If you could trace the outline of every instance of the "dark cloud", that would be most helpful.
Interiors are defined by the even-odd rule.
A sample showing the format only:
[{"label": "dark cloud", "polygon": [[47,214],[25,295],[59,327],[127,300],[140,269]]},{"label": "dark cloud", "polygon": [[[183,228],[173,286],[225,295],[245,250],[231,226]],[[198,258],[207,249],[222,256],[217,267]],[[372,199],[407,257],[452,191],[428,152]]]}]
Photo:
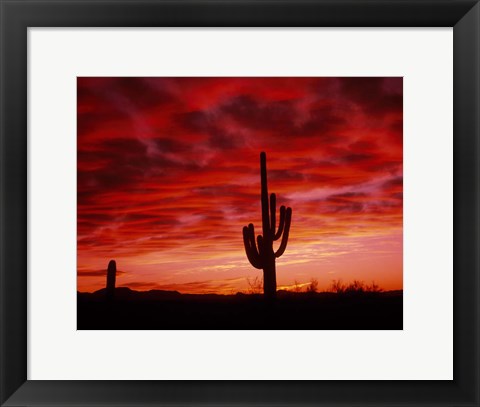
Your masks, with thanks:
[{"label": "dark cloud", "polygon": [[175,115],[175,119],[178,124],[182,126],[183,129],[191,132],[208,133],[212,131],[215,127],[214,123],[208,113],[200,110],[192,111],[178,113]]},{"label": "dark cloud", "polygon": [[200,196],[213,197],[230,197],[240,199],[251,199],[257,196],[256,194],[248,193],[243,191],[242,188],[236,185],[219,185],[209,186],[200,186],[193,189],[192,192],[196,195]]},{"label": "dark cloud", "polygon": [[368,163],[364,170],[374,173],[384,172],[388,172],[393,174],[397,174],[402,169],[403,165],[403,161],[399,160],[393,160],[383,159],[385,160],[380,160],[376,162]]},{"label": "dark cloud", "polygon": [[301,173],[297,171],[281,170],[272,170],[268,171],[268,176],[269,180],[276,181],[276,180],[287,181],[302,181],[305,179],[306,175],[305,173]]},{"label": "dark cloud", "polygon": [[398,176],[390,179],[385,182],[384,182],[382,186],[385,188],[399,187],[402,188],[403,186],[403,176]]},{"label": "dark cloud", "polygon": [[349,145],[349,150],[353,152],[362,152],[363,154],[370,153],[376,151],[378,147],[377,146],[374,142],[366,140],[359,140]]},{"label": "dark cloud", "polygon": [[280,138],[295,136],[304,137],[318,136],[320,140],[324,141],[328,138],[331,142],[334,138],[333,132],[341,128],[346,122],[344,118],[340,117],[332,106],[327,105],[319,107],[313,107],[307,113],[305,120],[299,122],[299,112],[293,100],[273,101],[259,101],[252,97],[247,95],[243,95],[232,98],[219,108],[220,114],[232,118],[239,126],[250,129],[267,131],[274,134]]},{"label": "dark cloud", "polygon": [[176,115],[176,122],[180,124],[185,131],[206,135],[207,138],[204,146],[214,150],[220,150],[218,151],[231,150],[243,146],[243,138],[237,133],[226,127],[221,125],[221,114],[197,110],[188,112],[180,113]]},{"label": "dark cloud", "polygon": [[228,150],[232,150],[244,146],[243,138],[239,135],[231,132],[223,131],[219,129],[215,129],[210,135],[208,142],[208,146],[215,150],[219,150],[221,151]]},{"label": "dark cloud", "polygon": [[192,148],[192,146],[177,139],[170,138],[164,137],[154,137],[150,139],[160,153],[167,153],[180,154],[190,152]]},{"label": "dark cloud", "polygon": [[277,131],[287,126],[291,126],[291,121],[293,118],[292,106],[291,102],[285,101],[259,102],[252,97],[247,95],[241,95],[233,98],[222,105],[220,110],[220,114],[229,116],[239,123],[254,129],[260,129],[272,131]]},{"label": "dark cloud", "polygon": [[374,154],[362,153],[350,153],[352,154],[347,154],[340,157],[339,157],[338,161],[349,164],[352,163],[363,163],[363,162],[375,160],[378,157]]},{"label": "dark cloud", "polygon": [[128,119],[122,111],[109,104],[104,106],[99,107],[95,105],[85,111],[78,113],[77,120],[77,135],[79,136],[93,132],[98,132],[107,128],[121,124],[125,132],[126,128],[130,128],[130,124]]},{"label": "dark cloud", "polygon": [[152,82],[149,78],[137,77],[79,77],[77,80],[79,90],[78,97],[82,100],[88,99],[93,93],[97,102],[107,103],[111,104],[116,101],[122,103],[122,99],[127,101],[132,106],[139,109],[146,109],[160,106],[175,100],[174,96],[165,88],[160,86],[152,86]]},{"label": "dark cloud", "polygon": [[365,207],[366,206],[362,203],[358,202],[352,202],[348,201],[340,202],[337,200],[335,205],[328,206],[325,208],[325,212],[330,213],[338,214],[341,213],[358,213],[363,211]]},{"label": "dark cloud", "polygon": [[[138,189],[138,185],[151,177],[160,176],[172,177],[180,171],[194,170],[199,167],[195,162],[175,160],[167,156],[164,151],[157,151],[148,147],[147,143],[134,138],[105,139],[99,144],[85,148],[80,147],[77,154],[79,165],[77,174],[78,190],[78,204],[86,204],[91,202],[92,198],[96,195],[110,191],[117,191],[121,189],[131,192],[145,192],[145,189]],[[152,142],[176,149],[180,145],[174,141],[169,143],[164,140],[156,139]]]},{"label": "dark cloud", "polygon": [[124,96],[136,107],[142,109],[161,106],[176,99],[167,91],[156,86],[153,86],[148,80],[148,78],[125,77],[119,78],[111,78],[111,83],[109,80],[108,88]]},{"label": "dark cloud", "polygon": [[[107,273],[107,268],[99,270],[78,270],[77,273],[78,277],[106,277]],[[117,269],[116,274],[119,275],[125,274],[125,272]]]},{"label": "dark cloud", "polygon": [[350,198],[354,198],[363,197],[361,198],[368,196],[366,193],[360,192],[345,192],[347,193],[334,194],[330,195],[327,199],[328,200],[344,200]]},{"label": "dark cloud", "polygon": [[340,130],[347,124],[347,120],[339,115],[336,109],[335,109],[330,106],[324,106],[324,107],[312,109],[309,113],[309,119],[300,126],[294,129],[296,135],[309,137],[314,136],[318,137],[323,142],[330,142],[332,143],[342,138]]},{"label": "dark cloud", "polygon": [[391,122],[390,127],[391,131],[396,134],[400,136],[403,136],[403,119],[396,119]]},{"label": "dark cloud", "polygon": [[343,78],[339,81],[341,90],[344,96],[359,106],[366,114],[377,115],[382,115],[393,112],[401,113],[403,108],[403,94],[401,90],[402,78],[363,77],[353,77],[349,78]]},{"label": "dark cloud", "polygon": [[77,133],[80,137],[91,132],[101,132],[134,131],[136,124],[133,118],[138,110],[144,111],[162,106],[175,100],[170,93],[163,89],[151,86],[148,78],[125,78],[103,77],[78,77],[77,82],[77,102],[78,106]]}]

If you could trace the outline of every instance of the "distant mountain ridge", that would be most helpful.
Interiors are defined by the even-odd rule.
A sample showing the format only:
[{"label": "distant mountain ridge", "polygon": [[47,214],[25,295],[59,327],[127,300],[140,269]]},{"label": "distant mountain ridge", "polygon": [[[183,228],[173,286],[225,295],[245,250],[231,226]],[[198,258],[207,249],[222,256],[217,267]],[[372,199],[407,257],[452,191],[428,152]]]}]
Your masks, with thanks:
[{"label": "distant mountain ridge", "polygon": [[[127,287],[117,287],[115,290],[115,300],[142,300],[155,301],[170,300],[217,299],[223,299],[244,297],[255,298],[261,298],[263,294],[247,294],[239,292],[235,294],[219,294],[215,293],[197,294],[181,293],[177,291],[161,290],[156,289],[145,291],[139,291],[133,290]],[[279,298],[315,297],[349,296],[348,293],[340,294],[329,292],[322,292],[314,293],[302,292],[298,293],[284,290],[279,290],[277,294]],[[77,292],[78,299],[101,300],[105,300],[107,292],[106,287],[92,293],[86,292]],[[349,295],[379,296],[385,297],[394,296],[403,296],[403,290],[391,290],[393,291],[378,292],[372,293],[368,292],[356,294],[352,293]]]}]

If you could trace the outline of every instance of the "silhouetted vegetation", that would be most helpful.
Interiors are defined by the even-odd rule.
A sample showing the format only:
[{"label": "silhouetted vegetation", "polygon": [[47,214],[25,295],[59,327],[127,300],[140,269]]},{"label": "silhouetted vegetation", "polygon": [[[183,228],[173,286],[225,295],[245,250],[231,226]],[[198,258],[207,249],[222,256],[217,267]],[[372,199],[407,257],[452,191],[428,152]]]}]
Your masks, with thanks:
[{"label": "silhouetted vegetation", "polygon": [[[262,229],[263,235],[258,235],[255,241],[255,236],[254,225],[251,223],[243,228],[243,237],[246,254],[248,259],[253,266],[258,269],[263,269],[263,285],[265,298],[272,299],[276,297],[276,280],[275,259],[283,254],[286,248],[288,240],[291,221],[292,209],[284,206],[280,206],[280,216],[278,229],[276,229],[276,195],[272,192],[269,203],[267,180],[266,155],[263,151],[260,156],[262,223]],[[273,242],[281,238],[282,237],[281,243],[276,253],[273,249]]]},{"label": "silhouetted vegetation", "polygon": [[300,282],[296,280],[294,282],[293,288],[293,292],[300,293],[302,290],[302,286]]},{"label": "silhouetted vegetation", "polygon": [[364,293],[379,293],[383,291],[374,281],[369,285],[365,284],[363,281],[355,280],[351,283],[345,284],[340,280],[333,280],[329,290],[334,293],[341,294]]},{"label": "silhouetted vegetation", "polygon": [[252,279],[251,278],[247,278],[248,292],[250,294],[259,294],[263,292],[263,279],[257,276]]},{"label": "silhouetted vegetation", "polygon": [[111,260],[108,265],[107,273],[106,292],[106,296],[109,301],[113,301],[115,292],[116,276],[116,264],[115,260]]},{"label": "silhouetted vegetation", "polygon": [[375,292],[358,291],[353,295],[347,293],[346,289],[340,293],[330,292],[297,292],[278,290],[276,302],[267,301],[262,294],[246,294],[238,293],[234,295],[202,294],[181,294],[175,291],[164,291],[156,290],[140,292],[123,287],[115,288],[115,302],[106,301],[105,289],[92,293],[78,293],[77,322],[77,329],[234,329],[313,329],[317,330],[340,329],[403,329],[403,291]]},{"label": "silhouetted vegetation", "polygon": [[310,283],[307,287],[307,292],[314,293],[318,291],[318,280],[314,278],[311,278]]}]

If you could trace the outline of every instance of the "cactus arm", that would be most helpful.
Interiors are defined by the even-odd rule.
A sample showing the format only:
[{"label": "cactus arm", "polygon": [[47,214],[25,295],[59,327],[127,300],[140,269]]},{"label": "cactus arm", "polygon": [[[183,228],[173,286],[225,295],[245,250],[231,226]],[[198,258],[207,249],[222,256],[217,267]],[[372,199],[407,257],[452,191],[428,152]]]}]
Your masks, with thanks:
[{"label": "cactus arm", "polygon": [[251,222],[248,226],[247,231],[247,236],[249,239],[250,245],[254,259],[256,260],[255,262],[262,266],[262,261],[260,248],[259,246],[258,250],[255,242],[255,233],[254,226]]},{"label": "cactus arm", "polygon": [[264,242],[263,237],[260,235],[257,236],[258,251],[260,256],[261,256],[264,251],[264,246],[263,248]]},{"label": "cactus arm", "polygon": [[267,240],[270,233],[270,229],[268,195],[267,175],[266,164],[266,155],[263,151],[260,155],[261,175],[261,195],[262,217],[262,227],[263,235]]},{"label": "cactus arm", "polygon": [[243,227],[243,237],[246,255],[252,266],[258,269],[262,269],[262,264],[260,256],[255,245],[254,231],[253,224],[250,224],[249,227]]},{"label": "cactus arm", "polygon": [[273,240],[275,241],[279,239],[282,235],[285,223],[285,214],[286,210],[285,206],[282,205],[280,208],[280,215],[279,226],[277,232],[274,236]]},{"label": "cactus arm", "polygon": [[255,231],[254,226],[251,222],[248,226],[248,236],[250,240],[252,248],[255,250],[255,253],[260,254],[260,249],[257,250],[257,247],[255,243]]},{"label": "cactus arm", "polygon": [[270,233],[272,237],[272,240],[274,240],[273,238],[275,234],[276,222],[276,195],[277,194],[273,193],[270,196]]},{"label": "cactus arm", "polygon": [[286,248],[288,240],[289,234],[289,230],[290,228],[292,211],[291,208],[287,208],[286,211],[285,220],[285,224],[282,239],[281,244],[279,248],[275,253],[275,257],[280,257],[284,252]]}]

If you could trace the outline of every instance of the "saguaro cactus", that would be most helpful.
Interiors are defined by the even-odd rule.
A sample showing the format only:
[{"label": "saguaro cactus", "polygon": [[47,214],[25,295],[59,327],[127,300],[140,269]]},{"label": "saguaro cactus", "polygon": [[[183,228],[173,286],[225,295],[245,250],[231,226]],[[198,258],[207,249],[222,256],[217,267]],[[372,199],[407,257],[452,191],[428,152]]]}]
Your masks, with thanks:
[{"label": "saguaro cactus", "polygon": [[[278,229],[276,229],[276,195],[272,193],[269,201],[267,182],[266,155],[263,151],[260,156],[262,224],[263,235],[258,235],[255,242],[255,236],[254,225],[251,223],[243,228],[243,237],[246,254],[248,259],[253,266],[258,269],[263,269],[264,285],[264,294],[266,298],[275,298],[276,294],[276,278],[275,259],[283,254],[286,248],[288,240],[291,221],[292,208],[283,206],[280,207],[280,216]],[[277,251],[273,251],[273,242],[279,239],[282,237],[281,243]]]},{"label": "saguaro cactus", "polygon": [[115,290],[116,276],[116,264],[115,260],[110,260],[107,271],[106,293],[107,299],[111,301],[114,297]]}]

